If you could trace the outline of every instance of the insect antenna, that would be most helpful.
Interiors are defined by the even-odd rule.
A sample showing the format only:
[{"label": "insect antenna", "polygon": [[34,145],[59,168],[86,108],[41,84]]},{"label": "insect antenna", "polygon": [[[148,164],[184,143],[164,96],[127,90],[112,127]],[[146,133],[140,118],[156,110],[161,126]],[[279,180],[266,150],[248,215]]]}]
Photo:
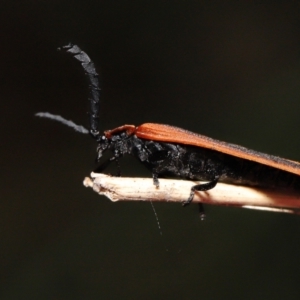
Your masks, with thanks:
[{"label": "insect antenna", "polygon": [[40,113],[36,113],[35,116],[43,118],[46,118],[54,120],[62,123],[63,124],[72,128],[79,133],[88,134],[89,132],[86,128],[80,125],[75,124],[73,121],[65,119],[59,115],[55,115],[48,112],[38,112]]},{"label": "insect antenna", "polygon": [[90,128],[89,132],[97,141],[100,136],[99,129],[99,115],[100,99],[100,95],[99,76],[97,72],[94,64],[88,55],[77,46],[78,45],[69,44],[57,49],[60,50],[64,50],[68,53],[72,54],[74,58],[78,60],[81,64],[89,80],[89,90],[90,94],[89,98],[90,104]]}]

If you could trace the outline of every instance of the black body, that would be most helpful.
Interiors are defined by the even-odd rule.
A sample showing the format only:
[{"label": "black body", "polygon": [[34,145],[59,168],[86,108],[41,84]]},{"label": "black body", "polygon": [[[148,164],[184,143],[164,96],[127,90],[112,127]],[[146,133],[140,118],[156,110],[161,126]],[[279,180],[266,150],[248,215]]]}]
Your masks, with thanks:
[{"label": "black body", "polygon": [[[300,177],[294,174],[254,162],[229,155],[213,150],[192,146],[154,141],[138,138],[133,134],[129,135],[125,131],[114,134],[110,139],[104,135],[98,141],[98,159],[102,158],[102,153],[107,150],[111,151],[113,155],[109,160],[118,162],[118,159],[127,154],[133,155],[151,171],[155,185],[158,185],[158,177],[176,177],[193,180],[209,181],[207,183],[201,184],[193,186],[189,199],[183,203],[187,204],[192,201],[195,191],[205,191],[215,187],[218,181],[226,183],[282,189],[296,189],[300,190]],[[102,169],[107,166],[108,162],[103,163]]]},{"label": "black body", "polygon": [[96,140],[98,144],[97,151],[99,161],[106,150],[110,150],[113,154],[111,158],[103,163],[98,169],[103,171],[111,161],[115,161],[119,167],[118,161],[123,155],[128,154],[133,155],[151,171],[155,186],[159,185],[158,177],[163,176],[208,181],[206,183],[193,186],[187,200],[183,202],[184,206],[192,201],[195,191],[205,191],[213,188],[220,181],[236,184],[288,189],[286,188],[300,189],[300,177],[291,173],[250,161],[216,151],[193,146],[155,141],[139,138],[135,136],[134,132],[130,133],[125,130],[112,130],[113,133],[109,136],[100,134],[98,130],[99,116],[99,102],[100,91],[98,77],[96,70],[93,63],[87,54],[81,50],[78,46],[70,44],[64,47],[69,53],[73,54],[76,59],[80,61],[89,79],[91,111],[90,116],[90,133]]}]

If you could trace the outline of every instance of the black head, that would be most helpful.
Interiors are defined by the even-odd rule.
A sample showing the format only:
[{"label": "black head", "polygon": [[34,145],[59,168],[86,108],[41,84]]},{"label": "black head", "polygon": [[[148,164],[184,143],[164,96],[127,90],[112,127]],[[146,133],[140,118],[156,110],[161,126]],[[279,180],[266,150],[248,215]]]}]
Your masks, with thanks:
[{"label": "black head", "polygon": [[72,54],[74,58],[80,62],[89,80],[89,89],[90,95],[89,99],[90,105],[90,128],[89,132],[92,137],[96,139],[98,145],[97,148],[97,160],[99,161],[107,150],[113,153],[109,161],[117,160],[125,154],[130,154],[140,148],[139,141],[134,134],[137,128],[133,125],[124,125],[108,131],[105,131],[102,136],[99,131],[99,122],[100,90],[98,76],[94,64],[86,53],[83,51],[76,45],[69,44],[69,45],[62,47],[68,53]]},{"label": "black head", "polygon": [[99,161],[107,150],[111,150],[112,156],[108,161],[118,161],[119,158],[126,154],[132,154],[137,157],[140,161],[145,162],[148,158],[148,153],[144,141],[136,137],[135,133],[137,129],[135,125],[124,125],[111,130],[105,131],[103,135],[100,134],[99,127],[100,88],[99,85],[98,74],[93,63],[87,54],[76,45],[70,44],[62,47],[68,53],[72,54],[74,58],[80,62],[89,80],[89,89],[90,95],[89,99],[90,105],[90,126],[89,133],[97,142],[97,160]]},{"label": "black head", "polygon": [[119,130],[112,132],[113,131],[108,131],[103,135],[99,138],[97,140],[98,144],[97,149],[97,156],[99,161],[103,155],[107,150],[111,151],[113,155],[113,159],[116,159],[126,154],[132,154],[133,149],[136,147],[137,141],[138,139],[132,134],[128,134],[128,133],[125,128],[125,130]]}]

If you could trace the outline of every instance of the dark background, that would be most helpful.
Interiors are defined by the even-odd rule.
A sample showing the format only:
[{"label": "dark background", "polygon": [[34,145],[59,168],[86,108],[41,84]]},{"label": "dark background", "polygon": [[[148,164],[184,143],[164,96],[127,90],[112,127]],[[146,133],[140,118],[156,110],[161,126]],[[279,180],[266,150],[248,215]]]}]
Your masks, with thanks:
[{"label": "dark background", "polygon": [[[103,85],[101,113],[101,129],[109,129],[124,124],[155,122],[170,124],[261,151],[300,160],[299,114],[300,108],[300,1],[53,1],[1,1],[0,20],[1,55],[0,66],[1,155],[0,258],[0,299],[296,299],[300,297],[300,217],[287,215],[221,207],[205,207],[208,215],[206,222],[200,222],[195,204],[184,209],[178,204],[155,204],[164,235],[160,235],[150,203],[113,203],[83,187],[82,180],[94,169],[95,141],[53,121],[34,117],[35,112],[46,111],[63,116],[87,127],[87,83],[79,63],[55,49],[70,42],[76,43],[91,56],[101,74]],[[149,172],[129,158],[122,163],[123,175],[150,176]]]}]

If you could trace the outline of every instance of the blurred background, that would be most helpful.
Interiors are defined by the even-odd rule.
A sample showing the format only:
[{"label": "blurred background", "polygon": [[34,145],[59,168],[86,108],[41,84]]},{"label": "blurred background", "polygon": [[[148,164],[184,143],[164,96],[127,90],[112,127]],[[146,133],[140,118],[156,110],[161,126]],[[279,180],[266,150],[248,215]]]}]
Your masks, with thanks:
[{"label": "blurred background", "polygon": [[[179,204],[155,204],[163,235],[159,231],[150,203],[113,203],[85,188],[81,182],[95,167],[95,141],[53,121],[34,117],[35,112],[48,111],[88,127],[87,82],[79,63],[70,56],[57,51],[57,47],[73,42],[86,51],[95,62],[102,79],[101,130],[114,128],[120,125],[153,122],[175,125],[225,141],[300,161],[299,113],[300,109],[300,1],[294,1],[88,1],[2,1],[0,15],[1,58],[0,63],[1,154],[0,265],[0,299],[267,299],[300,299],[300,217],[288,215],[229,208],[206,206],[207,221],[200,222],[195,204],[183,209]],[[150,176],[149,172],[131,158],[122,160],[123,176]]]}]

